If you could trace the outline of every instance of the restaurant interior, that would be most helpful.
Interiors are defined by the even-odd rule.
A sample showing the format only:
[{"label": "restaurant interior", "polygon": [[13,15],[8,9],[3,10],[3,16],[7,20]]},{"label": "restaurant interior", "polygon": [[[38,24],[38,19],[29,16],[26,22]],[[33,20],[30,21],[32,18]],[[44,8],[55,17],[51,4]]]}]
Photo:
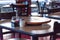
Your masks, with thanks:
[{"label": "restaurant interior", "polygon": [[0,40],[60,40],[60,0],[0,0]]}]

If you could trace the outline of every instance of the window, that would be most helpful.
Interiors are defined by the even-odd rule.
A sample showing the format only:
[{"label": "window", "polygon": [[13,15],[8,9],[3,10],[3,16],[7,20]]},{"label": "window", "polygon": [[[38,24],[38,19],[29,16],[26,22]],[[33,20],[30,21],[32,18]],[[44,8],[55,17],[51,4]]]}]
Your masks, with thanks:
[{"label": "window", "polygon": [[13,4],[11,3],[15,4],[17,2],[14,0],[0,0],[0,4]]}]

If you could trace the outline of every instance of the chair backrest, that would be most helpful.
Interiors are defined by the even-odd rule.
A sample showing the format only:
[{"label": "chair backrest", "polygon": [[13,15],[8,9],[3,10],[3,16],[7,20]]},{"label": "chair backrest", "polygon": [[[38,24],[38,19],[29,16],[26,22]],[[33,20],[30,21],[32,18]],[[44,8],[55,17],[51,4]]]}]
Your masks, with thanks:
[{"label": "chair backrest", "polygon": [[[28,3],[28,7],[26,8],[22,8],[22,13],[24,14],[20,14],[20,10],[18,8],[18,14],[21,16],[22,15],[26,16],[27,14],[27,16],[31,14],[31,7],[29,7],[31,4],[31,0],[16,0],[16,3],[20,4],[18,3],[26,4],[27,5]],[[25,11],[26,9],[30,11]]]},{"label": "chair backrest", "polygon": [[54,32],[56,33],[60,33],[60,23],[56,22],[54,24]]}]

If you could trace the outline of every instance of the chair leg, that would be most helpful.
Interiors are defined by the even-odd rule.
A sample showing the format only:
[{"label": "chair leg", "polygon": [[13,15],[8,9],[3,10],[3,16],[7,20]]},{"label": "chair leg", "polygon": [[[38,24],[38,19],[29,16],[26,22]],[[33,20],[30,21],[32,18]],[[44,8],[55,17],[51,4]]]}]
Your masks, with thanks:
[{"label": "chair leg", "polygon": [[2,28],[0,28],[0,40],[3,40],[3,37]]},{"label": "chair leg", "polygon": [[44,40],[43,37],[39,37],[39,40]]},{"label": "chair leg", "polygon": [[51,35],[50,38],[50,40],[56,40],[56,35]]},{"label": "chair leg", "polygon": [[48,37],[44,37],[44,40],[48,40]]},{"label": "chair leg", "polygon": [[21,38],[21,34],[19,33],[12,33],[11,36],[11,38]]},{"label": "chair leg", "polygon": [[15,33],[11,33],[11,38],[15,38]]},{"label": "chair leg", "polygon": [[56,40],[56,36],[53,36],[53,40]]}]

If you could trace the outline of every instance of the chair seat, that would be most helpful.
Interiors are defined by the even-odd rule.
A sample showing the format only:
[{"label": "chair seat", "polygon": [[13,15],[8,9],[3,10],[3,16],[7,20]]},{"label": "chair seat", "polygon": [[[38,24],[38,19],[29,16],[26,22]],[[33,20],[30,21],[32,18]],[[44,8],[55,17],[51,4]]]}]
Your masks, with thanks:
[{"label": "chair seat", "polygon": [[7,40],[25,40],[27,39],[21,38],[22,39],[18,38],[12,38]]}]

